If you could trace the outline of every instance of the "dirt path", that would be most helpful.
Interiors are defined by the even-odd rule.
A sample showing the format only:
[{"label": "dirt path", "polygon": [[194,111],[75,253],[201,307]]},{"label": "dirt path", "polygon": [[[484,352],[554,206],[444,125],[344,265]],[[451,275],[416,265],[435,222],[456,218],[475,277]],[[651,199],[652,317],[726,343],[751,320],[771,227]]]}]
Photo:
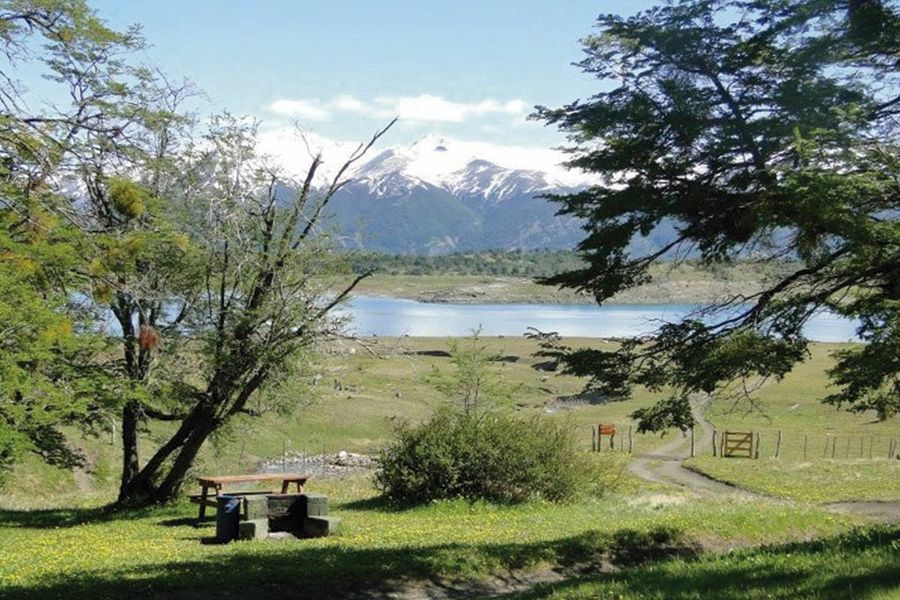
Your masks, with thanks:
[{"label": "dirt path", "polygon": [[[652,454],[636,456],[628,467],[636,476],[652,482],[678,485],[697,493],[706,494],[728,494],[747,498],[770,499],[775,497],[765,494],[749,490],[718,481],[684,466],[684,461],[690,457],[690,437],[678,435],[672,440],[660,447]],[[824,505],[826,509],[868,517],[889,523],[900,523],[900,501],[876,502],[853,501],[828,504]],[[695,430],[695,454],[710,448],[713,426],[705,417],[701,400],[696,399],[691,401],[692,412],[698,426]]]},{"label": "dirt path", "polygon": [[[685,467],[683,463],[690,455],[690,437],[677,434],[672,440],[656,449],[654,453],[637,456],[633,459],[629,467],[632,472],[639,477],[652,482],[678,485],[699,493],[728,494],[750,497],[763,497],[763,495],[736,487],[713,479]],[[699,426],[695,430],[695,453],[699,453],[710,446],[713,427],[704,416],[700,400],[692,400],[691,405],[695,420]]]}]

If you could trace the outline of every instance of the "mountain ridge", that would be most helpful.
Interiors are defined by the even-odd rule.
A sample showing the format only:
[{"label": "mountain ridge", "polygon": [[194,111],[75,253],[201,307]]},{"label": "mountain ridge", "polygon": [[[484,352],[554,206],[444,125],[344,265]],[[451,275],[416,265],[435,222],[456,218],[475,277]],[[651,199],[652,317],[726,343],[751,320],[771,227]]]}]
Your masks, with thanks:
[{"label": "mountain ridge", "polygon": [[393,147],[381,151],[355,169],[348,184],[337,194],[330,205],[329,220],[337,230],[343,245],[351,248],[415,254],[437,254],[466,250],[505,249],[571,249],[583,236],[580,221],[573,217],[556,215],[559,206],[540,196],[544,194],[572,192],[586,185],[590,179],[579,174],[566,172],[558,164],[548,163],[544,169],[538,168],[540,158],[524,155],[499,156],[479,155],[478,151],[490,147],[476,142],[462,142],[436,136],[427,136],[406,147]]}]

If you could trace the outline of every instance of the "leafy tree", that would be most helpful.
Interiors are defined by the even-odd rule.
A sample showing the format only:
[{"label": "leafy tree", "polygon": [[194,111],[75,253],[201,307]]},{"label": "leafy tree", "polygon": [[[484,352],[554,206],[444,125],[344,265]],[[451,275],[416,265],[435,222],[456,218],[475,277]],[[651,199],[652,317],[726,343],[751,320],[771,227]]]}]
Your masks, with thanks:
[{"label": "leafy tree", "polygon": [[163,336],[171,353],[180,337],[167,335],[179,326],[187,301],[197,288],[199,272],[191,239],[184,227],[184,213],[174,201],[184,183],[181,147],[188,142],[189,117],[178,112],[182,102],[192,94],[190,86],[172,86],[141,71],[131,74],[131,83],[117,87],[122,96],[117,103],[118,108],[99,116],[105,126],[121,132],[112,141],[91,131],[78,138],[73,174],[81,179],[87,202],[78,197],[69,214],[90,240],[88,271],[90,297],[98,314],[111,314],[116,324],[122,394],[121,435],[123,446],[122,490],[138,472],[140,462],[138,443],[139,428],[149,419],[172,421],[182,418],[171,395],[160,394],[159,385],[153,378],[153,370],[165,365],[160,353]]},{"label": "leafy tree", "polygon": [[[283,195],[283,179],[256,154],[256,127],[226,115],[212,120],[201,140],[192,135],[193,121],[182,107],[194,92],[189,84],[172,85],[161,73],[133,62],[144,42],[135,27],[120,33],[106,28],[81,0],[11,0],[0,3],[0,37],[7,60],[0,81],[0,144],[2,148],[0,282],[10,302],[24,306],[3,347],[16,350],[0,361],[1,393],[11,398],[0,407],[0,454],[12,457],[40,439],[50,440],[51,427],[76,418],[90,424],[113,403],[121,410],[123,465],[119,501],[125,503],[165,502],[175,496],[202,445],[240,414],[257,415],[295,400],[278,396],[278,383],[323,339],[339,333],[341,321],[330,312],[365,275],[349,276],[341,260],[333,257],[317,223],[331,198],[344,185],[346,172],[384,132],[358,148],[321,188],[319,155],[290,198]],[[44,77],[67,102],[29,107],[34,98],[16,81],[16,66],[24,63]],[[149,419],[173,421],[172,435],[146,460],[138,455],[138,432]],[[117,349],[92,347],[90,320],[111,318],[116,326],[105,331]],[[0,315],[15,313],[14,306],[0,301]],[[31,229],[48,233],[29,237]]]},{"label": "leafy tree", "polygon": [[179,325],[168,330],[166,339],[185,338],[165,360],[167,366],[157,382],[178,407],[177,428],[130,481],[124,484],[119,501],[129,503],[165,502],[176,496],[203,443],[239,415],[257,416],[270,409],[298,402],[297,398],[278,396],[279,385],[298,363],[324,341],[340,334],[344,319],[330,313],[368,273],[349,278],[344,260],[330,251],[330,238],[318,229],[319,220],[335,193],[346,183],[345,174],[388,129],[381,130],[353,152],[324,186],[316,185],[323,157],[315,156],[305,178],[286,196],[283,178],[256,153],[256,125],[225,114],[212,120],[202,141],[187,154],[186,179],[178,187],[191,241],[199,256],[198,286],[183,286],[177,301]]},{"label": "leafy tree", "polygon": [[[126,43],[131,34],[116,34],[102,25],[80,0],[23,1],[0,2],[0,292],[0,465],[8,466],[30,450],[51,463],[66,467],[79,464],[81,458],[68,447],[57,426],[75,423],[88,426],[104,421],[116,401],[109,377],[97,363],[97,336],[90,334],[89,318],[70,301],[83,273],[81,255],[85,238],[70,220],[60,188],[59,174],[74,156],[73,140],[88,130],[107,136],[83,96],[67,109],[32,106],[34,100],[16,76],[16,67],[41,63],[54,73],[48,78],[55,83],[70,68],[73,56],[113,44]],[[94,73],[99,71],[102,60],[95,55]]]},{"label": "leafy tree", "polygon": [[[70,262],[67,279],[55,281],[55,292],[63,298],[76,291],[84,300],[79,307],[102,319],[112,315],[118,324],[120,359],[97,369],[95,365],[82,365],[81,372],[101,373],[115,381],[120,402],[123,451],[122,484],[136,475],[139,466],[138,430],[147,418],[176,419],[177,415],[162,410],[149,377],[162,327],[176,325],[165,321],[163,308],[191,278],[187,237],[173,225],[180,222],[169,201],[179,168],[176,159],[190,120],[180,112],[180,106],[193,92],[188,84],[172,85],[158,71],[134,63],[134,56],[145,44],[135,26],[121,33],[107,28],[81,0],[14,1],[0,3],[0,35],[5,43],[0,132],[9,173],[5,206],[27,220],[35,220],[32,214],[48,214],[74,232],[79,260]],[[42,75],[53,97],[68,100],[48,104],[36,101],[16,76],[25,67]]]},{"label": "leafy tree", "polygon": [[0,470],[7,469],[27,452],[35,453],[48,463],[63,467],[81,466],[83,458],[68,446],[58,427],[64,424],[89,425],[103,415],[105,406],[98,402],[97,380],[81,373],[77,367],[93,346],[77,334],[72,321],[65,313],[66,297],[55,290],[54,278],[66,278],[66,269],[77,263],[74,249],[63,228],[47,214],[38,222],[35,215],[24,221],[10,210],[0,210],[0,346]]},{"label": "leafy tree", "polygon": [[[629,340],[613,352],[565,349],[561,352],[568,372],[591,377],[591,385],[613,396],[625,396],[633,384],[672,389],[673,395],[653,408],[637,412],[643,430],[692,424],[688,396],[694,392],[742,391],[760,378],[781,378],[808,354],[802,327],[815,312],[827,309],[859,321],[858,333],[865,345],[840,352],[831,376],[840,389],[826,401],[856,409],[876,408],[883,418],[895,411],[900,401],[900,248],[897,117],[900,106],[896,76],[900,49],[900,17],[894,4],[875,0],[690,0],[663,4],[631,17],[600,16],[597,33],[585,39],[581,68],[604,82],[604,92],[558,109],[540,108],[537,116],[559,126],[572,140],[570,166],[599,174],[600,183],[578,193],[556,197],[563,213],[585,218],[587,235],[578,248],[587,265],[543,280],[547,283],[588,291],[601,303],[622,289],[648,282],[651,264],[693,256],[710,265],[750,257],[762,262],[799,258],[799,266],[756,295],[726,299],[717,310],[663,326],[651,341]],[[656,251],[632,255],[628,244],[662,226],[675,226],[675,240]]]}]

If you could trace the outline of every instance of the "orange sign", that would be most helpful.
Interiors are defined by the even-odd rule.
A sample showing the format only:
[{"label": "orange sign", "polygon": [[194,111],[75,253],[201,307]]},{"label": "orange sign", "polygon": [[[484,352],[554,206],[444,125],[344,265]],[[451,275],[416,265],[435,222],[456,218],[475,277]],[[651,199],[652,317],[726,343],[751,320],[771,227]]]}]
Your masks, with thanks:
[{"label": "orange sign", "polygon": [[600,435],[615,435],[616,431],[615,425],[607,424],[600,424],[598,427],[598,431]]}]

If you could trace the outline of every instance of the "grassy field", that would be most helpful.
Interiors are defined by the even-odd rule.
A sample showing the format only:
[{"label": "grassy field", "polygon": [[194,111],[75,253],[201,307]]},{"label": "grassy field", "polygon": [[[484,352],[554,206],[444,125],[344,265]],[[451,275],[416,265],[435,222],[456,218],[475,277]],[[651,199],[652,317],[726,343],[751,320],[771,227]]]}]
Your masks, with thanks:
[{"label": "grassy field", "polygon": [[[590,303],[595,302],[590,295],[537,284],[532,278],[469,274],[443,274],[423,275],[377,274],[362,282],[356,291],[361,294],[415,299],[430,302],[479,303]],[[780,267],[771,265],[763,266],[743,263],[711,269],[699,267],[689,262],[676,265],[664,264],[655,265],[651,272],[652,282],[626,291],[613,297],[609,302],[631,304],[683,303],[707,303],[740,294],[752,294],[767,285]]]},{"label": "grassy field", "polygon": [[[711,406],[705,414],[719,430],[752,431],[760,434],[760,460],[712,458],[709,451],[687,463],[690,467],[720,480],[767,493],[810,502],[833,502],[851,500],[895,500],[900,498],[900,461],[886,456],[892,439],[900,441],[900,419],[878,422],[872,413],[849,413],[821,403],[817,400],[827,393],[826,368],[831,364],[830,353],[838,346],[830,344],[815,344],[809,361],[801,365],[780,382],[768,384],[757,392],[752,403],[745,401],[735,404],[724,403]],[[782,441],[778,447],[779,430]]]},{"label": "grassy field", "polygon": [[[818,399],[826,393],[825,371],[835,345],[815,344],[811,358],[781,382],[769,383],[758,392],[752,404],[714,404],[706,413],[718,429],[753,430],[761,434],[761,460],[713,459],[707,446],[688,465],[721,480],[776,495],[814,502],[900,498],[900,461],[887,459],[886,452],[891,439],[900,440],[900,419],[877,423],[871,414],[854,414],[821,404]],[[397,420],[421,420],[446,399],[433,387],[434,370],[448,372],[447,340],[436,338],[385,338],[369,341],[373,354],[351,343],[333,347],[322,363],[314,397],[305,391],[297,393],[298,410],[288,416],[270,415],[263,418],[243,418],[204,448],[195,472],[251,472],[261,460],[281,457],[282,452],[316,455],[344,450],[374,454],[390,438]],[[626,443],[631,411],[654,402],[659,397],[640,389],[626,402],[599,403],[578,397],[584,381],[534,369],[536,344],[523,338],[484,338],[489,350],[504,357],[495,369],[514,391],[515,408],[523,414],[541,414],[570,423],[576,429],[586,450],[591,447],[591,426],[600,422],[617,424],[622,433],[617,440],[617,448]],[[73,441],[89,456],[89,468],[73,473],[45,466],[33,459],[16,470],[0,494],[0,506],[27,507],[95,504],[113,499],[120,457],[118,441],[105,434],[93,438],[73,435]],[[681,433],[670,431],[661,434],[633,434],[634,453],[648,453]],[[145,457],[161,439],[166,427],[157,425],[144,435],[141,448]],[[605,345],[602,340],[566,340],[573,344]],[[777,460],[774,456],[778,430],[782,431],[782,445]]]},{"label": "grassy field", "polygon": [[617,491],[564,505],[541,503],[507,506],[449,501],[411,509],[393,509],[381,503],[365,480],[315,481],[311,490],[330,494],[333,513],[344,518],[344,533],[338,537],[298,542],[243,542],[223,546],[202,544],[213,529],[192,527],[193,506],[181,505],[158,510],[108,514],[92,509],[27,512],[0,511],[3,543],[0,547],[0,596],[12,598],[111,598],[165,596],[201,598],[229,595],[241,589],[279,597],[301,590],[310,597],[321,597],[350,589],[387,590],[405,587],[410,580],[458,580],[538,567],[587,565],[607,561],[628,566],[654,556],[693,556],[705,549],[723,550],[753,544],[837,534],[857,521],[811,507],[774,500],[751,506],[736,498],[703,499],[676,491],[644,491],[621,496]]},{"label": "grassy field", "polygon": [[525,593],[509,596],[522,599],[596,599],[607,598],[621,600],[695,600],[710,598],[721,600],[758,600],[778,598],[804,599],[895,600],[900,597],[900,533],[897,528],[873,528],[812,542],[798,542],[745,550],[693,560],[676,559],[652,564],[612,574],[598,574],[571,578],[561,583],[541,585]]},{"label": "grassy field", "polygon": [[[252,472],[261,459],[282,457],[282,452],[315,455],[343,450],[374,454],[388,441],[398,420],[420,421],[447,399],[433,386],[433,370],[449,372],[450,359],[430,354],[447,352],[447,339],[411,338],[369,340],[375,355],[353,344],[333,347],[321,366],[321,375],[313,398],[305,391],[297,393],[298,410],[288,416],[268,415],[263,418],[244,417],[203,449],[195,472]],[[576,398],[584,383],[579,379],[536,370],[532,366],[543,359],[532,357],[538,345],[523,338],[494,338],[484,338],[489,350],[504,357],[495,369],[514,393],[516,409],[523,414],[543,414],[555,419],[568,420],[580,435],[585,450],[591,446],[591,424],[601,421],[617,423],[627,432],[630,411],[653,402],[656,397],[640,390],[629,402],[596,405]],[[102,502],[113,500],[120,457],[120,443],[107,434],[94,438],[73,435],[74,441],[89,457],[90,465],[87,471],[74,474],[30,461],[14,471],[10,482],[0,494],[0,506],[53,506]],[[165,426],[157,424],[142,439],[141,450],[144,457],[161,441]],[[662,442],[660,436],[633,434],[635,452],[648,451]],[[589,344],[605,344],[599,340],[572,340]]]},{"label": "grassy field", "polygon": [[[690,465],[715,477],[781,497],[751,501],[739,496],[712,497],[635,479],[626,468],[630,457],[624,452],[593,454],[599,485],[579,500],[562,506],[536,502],[515,506],[442,502],[407,510],[383,505],[366,477],[337,481],[313,478],[310,490],[330,495],[333,513],[345,519],[341,537],[297,542],[246,542],[222,546],[205,544],[213,529],[192,527],[195,506],[182,504],[155,510],[108,513],[98,507],[114,498],[119,455],[117,442],[106,435],[71,438],[90,458],[90,467],[75,474],[30,462],[16,469],[0,496],[0,598],[221,597],[239,594],[252,597],[326,597],[362,587],[376,594],[398,591],[428,595],[428,586],[461,586],[471,598],[483,596],[465,587],[485,583],[491,590],[528,598],[900,598],[900,528],[854,528],[870,523],[865,518],[834,512],[816,504],[847,499],[899,499],[900,461],[868,457],[868,439],[900,437],[900,420],[878,423],[869,415],[852,414],[819,404],[832,345],[815,345],[812,359],[784,381],[764,386],[753,405],[715,405],[707,412],[716,427],[759,430],[764,435],[760,460],[713,459],[705,448]],[[350,343],[333,347],[323,360],[314,398],[297,392],[298,409],[291,415],[242,420],[204,449],[195,473],[254,472],[260,460],[293,453],[375,452],[390,439],[396,419],[420,420],[445,400],[433,385],[435,371],[449,371],[446,339],[400,338],[367,341],[374,354]],[[490,350],[504,357],[495,368],[514,391],[514,410],[566,421],[577,431],[585,450],[591,447],[591,425],[611,421],[627,432],[630,412],[657,399],[642,389],[626,402],[599,403],[578,397],[583,381],[534,369],[536,344],[522,338],[485,338]],[[511,572],[544,574],[550,580],[525,590],[490,588],[492,581]],[[652,453],[677,432],[633,436],[635,453]],[[141,440],[145,457],[161,439],[165,428],[151,428]],[[820,448],[827,436],[839,436],[835,459]],[[848,456],[844,439],[863,440],[862,458],[852,440]],[[778,429],[783,440],[779,458],[772,457]],[[807,459],[801,454],[806,435]]]}]

